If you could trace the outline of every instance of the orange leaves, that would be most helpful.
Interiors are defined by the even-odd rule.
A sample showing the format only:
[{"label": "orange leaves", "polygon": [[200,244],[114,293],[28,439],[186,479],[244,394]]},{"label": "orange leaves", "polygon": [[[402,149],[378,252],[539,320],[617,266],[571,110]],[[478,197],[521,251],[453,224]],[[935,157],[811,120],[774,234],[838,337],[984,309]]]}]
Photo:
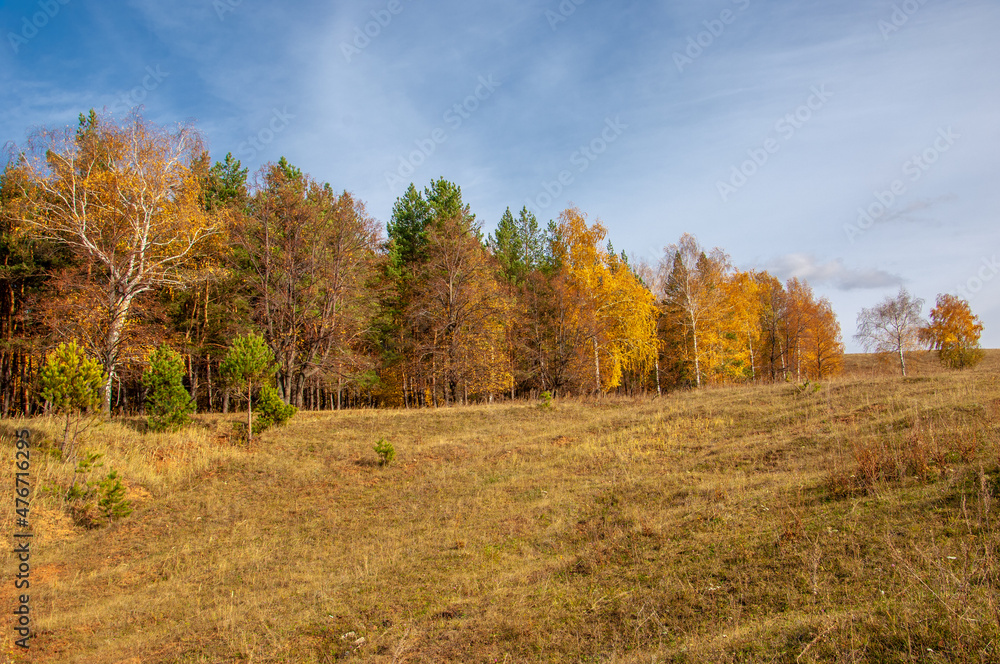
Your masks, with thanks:
[{"label": "orange leaves", "polygon": [[76,132],[41,132],[33,137],[18,166],[31,187],[24,190],[32,205],[32,214],[23,220],[39,235],[65,242],[83,254],[106,265],[113,274],[120,275],[124,289],[140,292],[157,283],[175,281],[176,270],[198,242],[215,231],[214,221],[199,206],[199,183],[191,168],[201,139],[187,127],[173,132],[149,124],[136,115],[120,123],[93,114]]},{"label": "orange leaves", "polygon": [[824,378],[838,371],[843,350],[839,325],[828,301],[815,299],[808,285],[796,279],[789,280],[787,290],[767,272],[745,272],[733,269],[726,254],[718,248],[706,253],[693,236],[685,233],[677,244],[667,247],[661,268],[663,318],[661,326],[667,358],[666,367],[675,382],[699,385],[737,382],[792,373]]},{"label": "orange leaves", "polygon": [[572,294],[569,317],[574,325],[585,332],[592,348],[578,351],[591,353],[594,372],[593,388],[606,391],[621,385],[622,371],[647,369],[653,365],[657,350],[655,329],[657,315],[654,296],[645,288],[626,263],[600,246],[607,233],[599,221],[589,227],[582,213],[575,207],[561,213],[558,237],[554,252],[561,262]]},{"label": "orange leaves", "polygon": [[842,367],[844,348],[841,338],[841,330],[830,302],[825,297],[817,301],[810,298],[804,303],[805,311],[805,324],[801,341],[803,360],[806,376],[815,379],[822,379],[839,373]]},{"label": "orange leaves", "polygon": [[977,317],[972,313],[968,302],[953,295],[943,294],[938,296],[935,307],[931,310],[930,323],[925,329],[925,337],[933,349],[940,349],[946,346],[958,344],[978,343],[983,326]]},{"label": "orange leaves", "polygon": [[793,277],[787,283],[787,287],[782,293],[780,310],[775,312],[779,319],[773,330],[778,337],[775,341],[783,351],[783,364],[786,376],[793,374],[799,380],[804,377],[819,379],[830,377],[840,371],[844,350],[839,323],[829,301],[825,298],[817,300],[809,284]]},{"label": "orange leaves", "polygon": [[937,297],[936,305],[931,311],[929,324],[921,330],[921,339],[930,345],[931,349],[939,350],[942,362],[954,368],[962,368],[975,365],[982,357],[982,352],[979,348],[979,341],[983,326],[978,317],[973,314],[967,301],[950,294],[942,294]]},{"label": "orange leaves", "polygon": [[199,205],[199,184],[192,169],[202,145],[197,134],[184,126],[174,132],[148,123],[136,114],[119,123],[91,112],[89,118],[81,116],[78,130],[39,131],[20,154],[17,166],[22,184],[21,193],[27,205],[20,207],[21,221],[38,236],[63,242],[87,262],[101,265],[103,281],[97,285],[108,308],[105,335],[95,348],[110,373],[105,388],[105,411],[110,407],[110,383],[118,365],[122,338],[130,324],[129,314],[136,297],[158,286],[183,283],[182,269],[202,240],[216,231],[215,224]]}]

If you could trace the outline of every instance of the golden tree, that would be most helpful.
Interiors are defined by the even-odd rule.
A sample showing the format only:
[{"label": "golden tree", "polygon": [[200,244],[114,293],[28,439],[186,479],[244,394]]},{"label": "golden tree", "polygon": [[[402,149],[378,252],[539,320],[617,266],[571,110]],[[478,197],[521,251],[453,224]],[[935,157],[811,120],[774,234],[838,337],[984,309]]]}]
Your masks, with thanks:
[{"label": "golden tree", "polygon": [[592,358],[581,358],[582,351],[589,346],[589,330],[581,326],[578,313],[579,303],[575,286],[571,283],[565,269],[551,265],[551,271],[539,271],[530,275],[524,298],[526,313],[526,324],[520,332],[538,380],[537,387],[555,394],[560,394],[586,384],[589,390],[593,385]]},{"label": "golden tree", "polygon": [[574,207],[561,212],[555,251],[574,294],[570,315],[575,327],[584,328],[592,349],[595,391],[607,391],[620,385],[623,370],[651,368],[654,364],[657,351],[656,324],[658,314],[654,297],[622,260],[612,252],[604,250],[600,245],[607,232],[598,221],[589,227],[583,214]]},{"label": "golden tree", "polygon": [[840,373],[844,352],[840,326],[829,300],[824,297],[817,301],[810,298],[806,307],[806,325],[801,345],[805,372],[809,377],[817,379],[827,378]]},{"label": "golden tree", "polygon": [[708,254],[703,250],[694,236],[684,233],[677,244],[666,247],[661,267],[662,303],[665,331],[669,345],[671,337],[683,337],[683,341],[675,340],[671,345],[683,348],[685,363],[692,366],[695,386],[700,387],[703,381],[706,359],[711,363],[708,355],[713,337],[717,332],[718,322],[724,311],[723,305],[725,293],[721,287],[729,268],[729,257],[718,247]]},{"label": "golden tree", "polygon": [[949,294],[939,294],[935,306],[931,311],[929,324],[921,330],[921,339],[928,343],[932,350],[938,350],[941,361],[949,367],[959,369],[973,366],[983,359],[983,352],[978,344],[983,327],[979,318],[972,313],[968,301]]},{"label": "golden tree", "polygon": [[201,152],[200,136],[187,125],[172,130],[151,124],[135,113],[120,123],[92,111],[88,117],[81,115],[78,129],[38,130],[15,158],[23,186],[17,208],[20,223],[36,236],[64,242],[99,272],[100,299],[93,303],[106,319],[99,347],[95,349],[107,371],[104,389],[104,412],[110,413],[111,383],[118,367],[122,340],[134,301],[143,293],[163,285],[182,285],[186,280],[185,269],[200,244],[217,229],[199,202],[200,187],[193,165]]},{"label": "golden tree", "polygon": [[656,323],[659,313],[655,304],[655,297],[640,281],[627,265],[611,251],[603,255],[608,276],[601,287],[602,304],[599,313],[606,321],[603,347],[607,357],[605,364],[608,368],[604,381],[604,389],[611,389],[620,385],[623,372],[647,373],[654,366],[658,348],[656,333]]},{"label": "golden tree", "polygon": [[782,327],[786,372],[786,379],[790,373],[794,372],[796,380],[801,380],[806,371],[805,362],[804,342],[809,328],[814,297],[810,286],[806,282],[794,277],[787,281],[783,315],[783,323]]},{"label": "golden tree", "polygon": [[704,345],[710,357],[708,368],[715,382],[735,382],[755,379],[757,374],[755,354],[759,350],[761,331],[762,307],[760,294],[762,287],[751,272],[736,271],[723,279],[720,285],[721,290],[720,315],[715,318],[716,325],[707,331],[710,341]]}]

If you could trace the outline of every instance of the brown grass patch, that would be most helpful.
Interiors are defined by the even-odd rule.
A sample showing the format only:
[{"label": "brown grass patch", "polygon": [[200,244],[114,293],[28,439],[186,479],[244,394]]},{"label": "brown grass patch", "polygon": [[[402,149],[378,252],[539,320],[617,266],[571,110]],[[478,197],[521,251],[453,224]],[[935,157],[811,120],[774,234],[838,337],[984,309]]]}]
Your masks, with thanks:
[{"label": "brown grass patch", "polygon": [[[180,434],[155,435],[110,422],[80,443],[104,455],[99,475],[114,467],[124,477],[137,511],[121,522],[89,531],[71,524],[57,494],[35,491],[32,519],[40,543],[33,555],[34,662],[521,662],[985,662],[1000,659],[996,566],[1000,485],[997,406],[1000,401],[1000,354],[990,352],[984,365],[963,373],[944,372],[919,356],[910,361],[915,380],[904,380],[849,357],[847,376],[806,395],[785,384],[680,392],[659,399],[559,401],[548,411],[524,403],[435,410],[303,413],[247,450],[226,438],[227,417],[210,415]],[[67,487],[74,473],[67,463],[41,455],[31,461],[34,485]],[[395,464],[379,468],[371,445],[383,436],[398,450]],[[0,423],[3,452],[13,459],[10,435],[16,423]],[[53,435],[54,422],[27,422],[42,437]],[[0,516],[10,533],[10,510]],[[9,582],[0,602],[11,603]]]}]

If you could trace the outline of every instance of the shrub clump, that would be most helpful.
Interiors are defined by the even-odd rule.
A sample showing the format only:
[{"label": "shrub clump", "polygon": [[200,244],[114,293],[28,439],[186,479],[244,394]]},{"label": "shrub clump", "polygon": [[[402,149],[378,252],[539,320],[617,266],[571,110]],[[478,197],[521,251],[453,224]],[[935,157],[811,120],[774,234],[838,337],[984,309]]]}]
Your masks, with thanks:
[{"label": "shrub clump", "polygon": [[103,479],[81,481],[76,478],[80,475],[88,476],[104,465],[98,461],[104,455],[84,451],[74,470],[74,479],[64,498],[77,524],[89,528],[93,528],[125,517],[132,513],[133,509],[129,501],[125,498],[126,490],[117,472],[112,470]]},{"label": "shrub clump", "polygon": [[984,351],[977,345],[965,345],[955,344],[941,346],[939,353],[939,357],[942,363],[952,369],[963,369],[973,367],[980,363],[985,355]]},{"label": "shrub clump", "polygon": [[373,448],[376,453],[379,457],[379,466],[385,466],[389,465],[393,462],[396,453],[393,445],[382,437],[376,443]]},{"label": "shrub clump", "polygon": [[275,388],[265,384],[260,390],[256,406],[257,417],[253,424],[253,434],[259,434],[273,427],[282,425],[297,413],[297,407],[283,402]]}]

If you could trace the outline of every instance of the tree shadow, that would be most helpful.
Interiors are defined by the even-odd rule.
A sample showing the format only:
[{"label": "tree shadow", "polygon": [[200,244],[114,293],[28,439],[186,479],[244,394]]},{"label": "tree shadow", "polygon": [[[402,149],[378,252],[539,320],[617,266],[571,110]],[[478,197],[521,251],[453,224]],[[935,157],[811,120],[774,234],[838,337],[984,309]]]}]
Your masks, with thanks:
[{"label": "tree shadow", "polygon": [[118,417],[112,417],[111,420],[139,434],[145,434],[151,431],[145,418],[140,416],[120,416]]},{"label": "tree shadow", "polygon": [[4,420],[0,420],[0,438],[15,440],[17,439],[21,430],[26,429],[31,433],[31,442],[34,443],[38,436],[37,432],[33,430],[29,425],[25,424],[16,425],[10,421]]}]

